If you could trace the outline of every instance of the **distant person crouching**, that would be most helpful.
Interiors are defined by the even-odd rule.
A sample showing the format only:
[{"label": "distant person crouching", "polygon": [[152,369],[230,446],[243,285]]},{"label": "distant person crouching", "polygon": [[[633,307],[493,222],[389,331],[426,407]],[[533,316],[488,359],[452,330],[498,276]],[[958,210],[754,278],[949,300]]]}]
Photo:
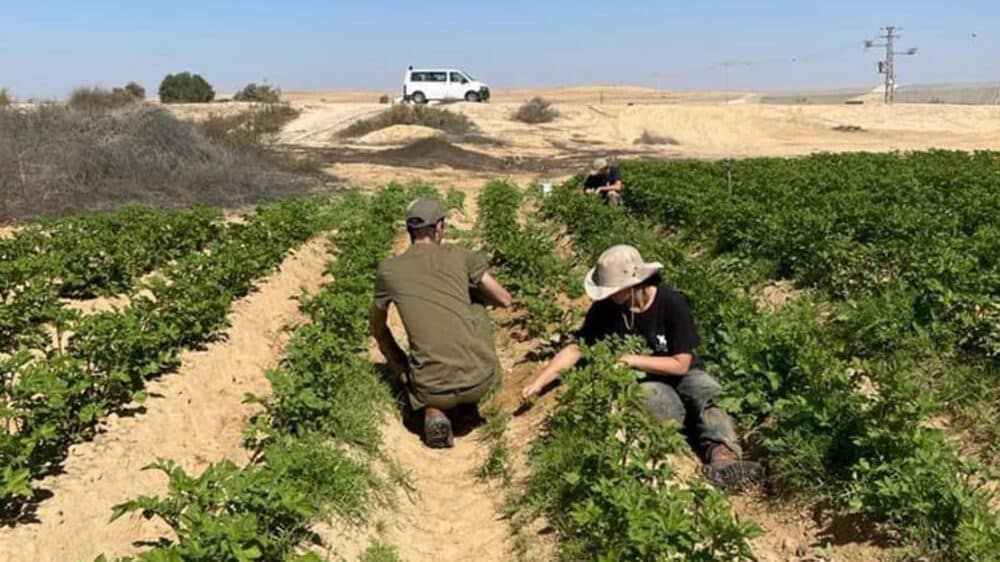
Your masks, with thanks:
[{"label": "distant person crouching", "polygon": [[621,193],[623,186],[619,168],[612,164],[611,158],[599,158],[594,161],[591,173],[584,179],[584,192],[598,193],[609,206],[618,207],[621,202]]}]

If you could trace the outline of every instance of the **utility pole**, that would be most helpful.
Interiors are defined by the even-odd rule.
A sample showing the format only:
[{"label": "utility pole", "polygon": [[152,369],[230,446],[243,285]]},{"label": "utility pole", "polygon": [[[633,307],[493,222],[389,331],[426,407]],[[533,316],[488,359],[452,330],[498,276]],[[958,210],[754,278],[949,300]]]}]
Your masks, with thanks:
[{"label": "utility pole", "polygon": [[884,34],[877,37],[885,42],[878,42],[875,40],[866,40],[864,44],[866,49],[874,47],[886,47],[885,59],[878,62],[878,72],[885,76],[885,85],[884,100],[885,104],[890,105],[894,102],[895,78],[895,63],[894,58],[896,55],[905,56],[911,56],[916,54],[918,48],[910,48],[905,51],[895,51],[895,41],[903,37],[897,33],[903,29],[893,26],[887,26],[883,28]]}]

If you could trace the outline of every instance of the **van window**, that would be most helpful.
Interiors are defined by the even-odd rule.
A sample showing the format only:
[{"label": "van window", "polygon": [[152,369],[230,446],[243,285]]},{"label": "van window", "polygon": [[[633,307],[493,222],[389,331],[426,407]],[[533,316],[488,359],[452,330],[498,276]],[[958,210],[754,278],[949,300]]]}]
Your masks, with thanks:
[{"label": "van window", "polygon": [[454,83],[460,83],[464,80],[466,79],[461,73],[457,72],[451,72],[450,75],[450,81]]},{"label": "van window", "polygon": [[447,82],[447,72],[428,72],[428,81],[435,82]]},{"label": "van window", "polygon": [[414,82],[422,82],[427,81],[427,73],[421,72],[411,72],[410,80]]}]

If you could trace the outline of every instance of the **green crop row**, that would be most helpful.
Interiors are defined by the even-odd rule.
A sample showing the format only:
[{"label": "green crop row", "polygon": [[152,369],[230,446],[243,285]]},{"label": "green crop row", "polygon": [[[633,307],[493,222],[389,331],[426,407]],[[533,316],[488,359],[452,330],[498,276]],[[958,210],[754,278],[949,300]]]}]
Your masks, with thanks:
[{"label": "green crop row", "polygon": [[1000,153],[989,152],[972,153],[934,151],[903,154],[857,154],[821,155],[797,159],[753,159],[728,163],[694,162],[626,163],[629,185],[626,201],[634,213],[665,224],[683,238],[708,247],[709,252],[752,272],[751,281],[788,276],[801,286],[818,288],[838,306],[827,327],[838,332],[850,355],[871,359],[906,356],[908,361],[920,363],[919,376],[947,409],[952,425],[980,445],[977,455],[996,467],[1000,462],[1000,266]]},{"label": "green crop row", "polygon": [[520,209],[525,202],[525,196],[517,186],[503,182],[491,182],[484,187],[478,199],[479,215],[478,228],[491,264],[498,269],[500,279],[517,295],[518,303],[525,312],[519,319],[530,337],[548,336],[554,326],[564,326],[556,332],[563,332],[572,318],[557,300],[558,295],[568,293],[571,298],[580,296],[580,284],[573,282],[573,270],[566,262],[555,258],[556,247],[552,234],[530,216],[519,222]]},{"label": "green crop row", "polygon": [[185,347],[202,344],[215,337],[226,324],[230,303],[251,291],[254,280],[277,266],[289,250],[318,232],[324,204],[316,199],[297,199],[262,207],[245,224],[229,224],[204,252],[194,252],[163,269],[161,274],[132,295],[130,307],[81,317],[67,327],[72,334],[66,349],[51,350],[39,359],[23,350],[0,362],[0,418],[6,430],[0,437],[0,493],[9,516],[33,496],[32,479],[52,471],[63,457],[68,446],[92,435],[98,421],[132,401],[143,401],[146,380],[175,364],[178,352]]},{"label": "green crop row", "polygon": [[198,208],[188,211],[163,212],[143,207],[126,207],[112,213],[89,213],[30,226],[5,239],[0,239],[0,352],[10,351],[22,344],[44,349],[50,343],[40,324],[60,319],[64,315],[57,297],[86,298],[123,292],[131,288],[139,277],[163,265],[201,249],[219,235],[218,213],[206,208]]},{"label": "green crop row", "polygon": [[[390,250],[396,225],[414,191],[391,185],[370,198],[352,192],[336,199],[337,230],[329,244],[336,256],[327,270],[333,279],[300,305],[312,321],[297,328],[289,342],[282,366],[269,372],[272,395],[247,399],[263,404],[265,410],[248,424],[246,445],[253,450],[253,462],[241,468],[227,461],[212,465],[198,476],[189,475],[167,460],[152,466],[170,475],[170,487],[165,497],[141,497],[116,507],[115,517],[135,510],[147,518],[159,517],[171,527],[176,537],[141,554],[137,560],[152,562],[245,562],[261,560],[317,561],[321,558],[301,547],[311,536],[310,523],[333,513],[348,521],[360,521],[377,498],[378,484],[370,465],[371,455],[379,451],[379,422],[391,399],[373,364],[366,358],[367,319],[377,262]],[[375,544],[362,559],[395,560],[392,548]]]},{"label": "green crop row", "polygon": [[678,230],[682,236],[707,245],[711,252],[743,259],[763,278],[790,277],[803,286],[822,288],[837,300],[852,300],[870,295],[886,295],[905,304],[908,331],[930,331],[937,348],[959,347],[1000,362],[1000,153],[931,151],[900,154],[827,154],[795,159],[760,158],[728,162],[639,162],[622,164],[629,183],[625,201],[632,211]]},{"label": "green crop row", "polygon": [[[613,348],[603,345],[587,351],[588,361],[566,375],[556,409],[550,415],[541,436],[532,449],[528,491],[514,502],[520,512],[519,523],[543,513],[560,533],[560,557],[566,560],[752,560],[747,540],[757,532],[754,527],[734,520],[722,495],[698,483],[679,483],[667,456],[682,449],[684,441],[675,427],[656,424],[637,407],[639,396],[634,374],[619,365]],[[516,186],[495,181],[484,188],[478,200],[481,233],[499,275],[513,288],[519,302],[538,331],[533,336],[545,335],[564,314],[556,299],[560,292],[580,290],[569,264],[557,258],[552,236],[529,216],[520,227],[518,217],[525,197]]]},{"label": "green crop row", "polygon": [[725,387],[724,403],[745,431],[754,430],[776,493],[824,500],[834,512],[865,515],[883,524],[887,535],[946,560],[994,560],[1000,545],[1000,516],[991,506],[990,494],[983,485],[984,474],[958,456],[944,434],[929,423],[938,406],[917,383],[916,373],[923,366],[904,355],[871,355],[860,358],[852,352],[860,346],[855,334],[830,327],[822,312],[831,310],[829,303],[819,303],[807,294],[774,311],[759,308],[732,276],[730,260],[696,258],[684,242],[578,191],[574,185],[566,185],[544,200],[542,212],[567,227],[581,259],[591,262],[611,244],[628,243],[638,247],[645,257],[665,263],[664,278],[684,293],[692,305],[702,338],[701,354]]}]

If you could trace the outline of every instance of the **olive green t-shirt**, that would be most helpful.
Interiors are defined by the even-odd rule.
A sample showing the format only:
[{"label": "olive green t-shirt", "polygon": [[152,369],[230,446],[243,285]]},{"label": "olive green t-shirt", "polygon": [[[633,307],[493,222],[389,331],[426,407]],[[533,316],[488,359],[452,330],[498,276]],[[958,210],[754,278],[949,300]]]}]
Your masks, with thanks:
[{"label": "olive green t-shirt", "polygon": [[487,268],[487,261],[481,256],[457,245],[414,244],[402,254],[382,261],[378,266],[375,290],[376,305],[385,309],[391,301],[396,304],[409,340],[411,375],[411,384],[419,391],[434,394],[469,388],[485,382],[497,369],[498,364],[493,344],[490,321],[483,306],[472,304],[469,285],[477,285]]}]

